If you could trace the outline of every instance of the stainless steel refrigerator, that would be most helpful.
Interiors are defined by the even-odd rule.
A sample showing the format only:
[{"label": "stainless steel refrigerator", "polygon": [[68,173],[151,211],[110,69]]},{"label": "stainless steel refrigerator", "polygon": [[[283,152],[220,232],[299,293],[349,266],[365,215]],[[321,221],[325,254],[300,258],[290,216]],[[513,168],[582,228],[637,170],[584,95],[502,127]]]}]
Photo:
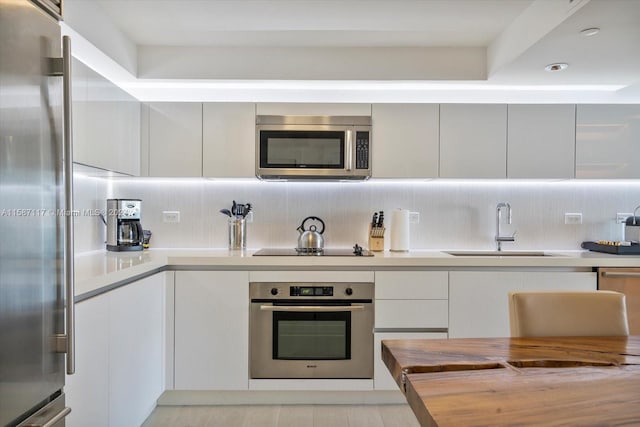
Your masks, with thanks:
[{"label": "stainless steel refrigerator", "polygon": [[59,23],[60,0],[0,0],[0,426],[62,426],[70,409],[65,407],[64,390],[65,372],[73,374],[73,233],[71,197],[65,195],[72,194],[71,153],[71,115],[65,105],[70,105],[69,42],[61,39]]}]

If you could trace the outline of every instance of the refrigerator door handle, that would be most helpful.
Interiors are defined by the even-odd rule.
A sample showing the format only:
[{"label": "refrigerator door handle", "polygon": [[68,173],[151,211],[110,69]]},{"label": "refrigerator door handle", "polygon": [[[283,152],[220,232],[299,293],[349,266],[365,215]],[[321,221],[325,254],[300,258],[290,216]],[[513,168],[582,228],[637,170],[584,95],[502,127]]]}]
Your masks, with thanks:
[{"label": "refrigerator door handle", "polygon": [[26,424],[19,427],[52,427],[54,426],[63,419],[71,412],[71,408],[65,407],[53,417],[46,422],[42,424],[38,423],[34,423]]},{"label": "refrigerator door handle", "polygon": [[72,116],[71,67],[72,63],[71,48],[71,40],[69,36],[63,36],[63,115],[64,119],[63,134],[64,147],[63,157],[65,204],[66,213],[65,218],[64,274],[66,289],[65,297],[66,301],[66,328],[67,340],[66,344],[67,374],[74,374],[75,370],[75,314],[74,299],[75,295],[74,282],[74,231],[73,198],[73,157]]}]

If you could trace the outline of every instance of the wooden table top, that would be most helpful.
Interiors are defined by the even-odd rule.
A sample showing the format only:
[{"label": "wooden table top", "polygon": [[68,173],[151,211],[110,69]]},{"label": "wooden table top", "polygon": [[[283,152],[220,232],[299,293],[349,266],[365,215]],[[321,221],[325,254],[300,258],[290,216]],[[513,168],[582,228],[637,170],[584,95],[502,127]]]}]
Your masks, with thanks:
[{"label": "wooden table top", "polygon": [[488,338],[484,339],[402,340],[383,340],[382,345],[382,359],[405,395],[408,402],[422,426],[513,426],[517,425],[578,426],[640,425],[640,336],[622,337]]}]

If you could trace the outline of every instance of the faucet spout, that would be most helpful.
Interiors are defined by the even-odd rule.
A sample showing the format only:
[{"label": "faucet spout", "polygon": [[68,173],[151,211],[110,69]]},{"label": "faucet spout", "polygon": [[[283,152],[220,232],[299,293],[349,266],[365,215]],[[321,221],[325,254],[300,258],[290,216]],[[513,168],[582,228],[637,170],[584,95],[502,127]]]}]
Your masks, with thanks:
[{"label": "faucet spout", "polygon": [[506,223],[511,224],[512,217],[511,210],[511,205],[507,202],[499,202],[496,207],[496,232],[495,239],[497,247],[497,251],[502,251],[502,242],[515,242],[515,233],[511,236],[502,236],[500,230],[500,225],[502,217],[502,210],[505,209],[506,211]]}]

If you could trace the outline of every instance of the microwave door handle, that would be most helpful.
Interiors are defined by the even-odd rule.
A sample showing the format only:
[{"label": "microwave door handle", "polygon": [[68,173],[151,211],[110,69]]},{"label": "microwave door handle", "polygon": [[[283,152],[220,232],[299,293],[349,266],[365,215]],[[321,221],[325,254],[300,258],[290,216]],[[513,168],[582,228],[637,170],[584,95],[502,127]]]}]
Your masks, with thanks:
[{"label": "microwave door handle", "polygon": [[352,142],[353,130],[346,130],[346,151],[345,170],[350,172],[353,168],[353,140]]},{"label": "microwave door handle", "polygon": [[364,310],[364,305],[338,306],[283,306],[261,305],[259,309],[263,311],[282,312],[349,312],[360,311]]}]

